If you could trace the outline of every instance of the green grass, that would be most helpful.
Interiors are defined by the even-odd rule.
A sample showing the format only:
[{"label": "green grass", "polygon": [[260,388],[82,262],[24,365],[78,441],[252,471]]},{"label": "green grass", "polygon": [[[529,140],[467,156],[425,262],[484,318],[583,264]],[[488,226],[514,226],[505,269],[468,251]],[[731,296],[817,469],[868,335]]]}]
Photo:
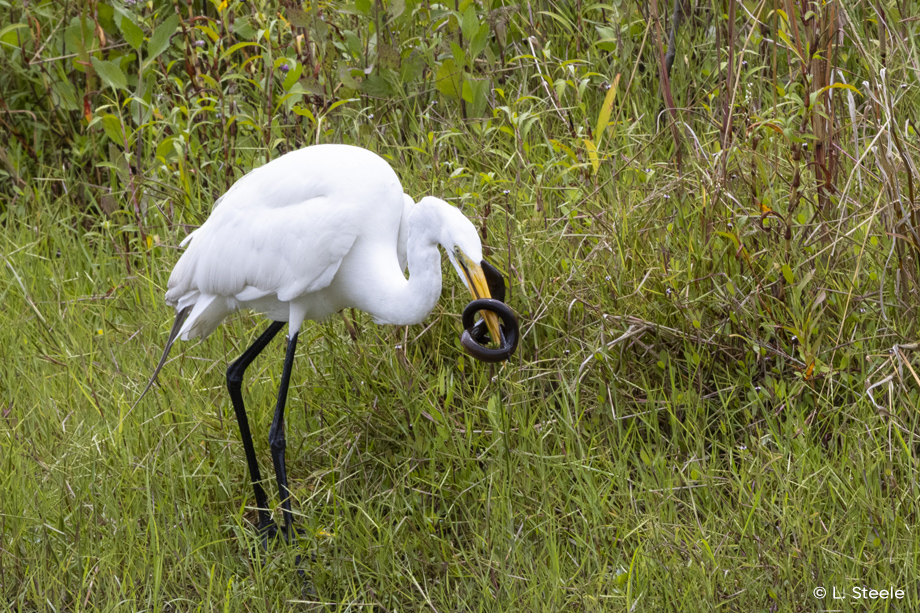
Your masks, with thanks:
[{"label": "green grass", "polygon": [[[917,535],[920,372],[917,349],[918,248],[914,232],[918,23],[892,2],[822,6],[811,20],[781,17],[787,4],[697,4],[678,34],[679,50],[669,83],[677,106],[677,145],[660,94],[656,21],[646,5],[537,2],[508,11],[491,2],[454,7],[401,2],[301,5],[302,14],[259,1],[253,17],[240,3],[180,2],[187,33],[168,22],[174,4],[153,0],[120,16],[108,2],[0,3],[0,24],[26,24],[0,33],[0,234],[0,605],[14,611],[155,610],[710,611],[911,610],[920,598],[920,540]],[[505,365],[476,364],[460,349],[460,313],[469,298],[447,265],[442,300],[423,326],[378,328],[364,314],[347,311],[355,341],[340,317],[303,328],[288,403],[288,466],[298,523],[307,533],[299,546],[259,549],[252,493],[223,372],[266,325],[249,312],[234,317],[203,343],[178,343],[152,394],[130,410],[156,363],[173,318],[162,296],[182,238],[205,219],[217,197],[247,170],[286,151],[315,142],[345,142],[369,147],[390,159],[411,195],[439,194],[486,228],[490,259],[505,271],[524,335],[518,353]],[[244,393],[264,475],[271,474],[267,437],[284,351],[278,340],[249,368]],[[903,601],[815,599],[818,586],[852,595],[852,586],[905,589]],[[822,89],[818,64],[800,61],[810,49],[828,58],[853,89]],[[151,64],[161,24],[180,29]],[[841,24],[843,38],[809,38],[828,24]],[[659,3],[664,38],[673,6]],[[817,128],[822,113],[835,119],[828,135]],[[305,578],[296,574],[296,555],[305,555]],[[827,185],[820,163],[837,165]]]}]

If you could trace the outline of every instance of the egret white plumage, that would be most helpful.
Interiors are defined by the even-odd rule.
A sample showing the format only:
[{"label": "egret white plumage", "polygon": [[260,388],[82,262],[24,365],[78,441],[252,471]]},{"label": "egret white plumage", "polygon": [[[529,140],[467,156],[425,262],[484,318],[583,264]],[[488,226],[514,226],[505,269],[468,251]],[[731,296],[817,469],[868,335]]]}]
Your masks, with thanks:
[{"label": "egret white plumage", "polygon": [[[277,531],[269,512],[241,393],[244,371],[287,322],[288,343],[269,442],[282,504],[285,536],[290,537],[292,515],[285,465],[284,411],[298,334],[304,320],[321,320],[347,307],[367,311],[377,323],[407,325],[421,322],[434,308],[442,288],[439,245],[443,247],[458,274],[475,299],[504,298],[504,279],[482,259],[481,241],[472,223],[454,206],[429,196],[416,203],[404,193],[397,175],[384,159],[365,149],[343,145],[315,145],[291,152],[243,176],[218,200],[210,217],[180,244],[187,247],[169,278],[166,299],[178,312],[161,359],[142,398],[160,371],[175,340],[209,336],[229,314],[245,308],[261,312],[273,321],[265,331],[227,370],[227,386],[239,425],[260,518],[260,530],[270,535]],[[478,351],[465,334],[464,344],[475,356],[493,361],[508,358],[516,343],[517,326],[509,310],[500,301],[476,300],[469,306],[481,310],[491,338],[502,343],[502,350]],[[513,328],[514,342],[504,348],[505,328]],[[481,324],[476,340],[485,338]]]}]

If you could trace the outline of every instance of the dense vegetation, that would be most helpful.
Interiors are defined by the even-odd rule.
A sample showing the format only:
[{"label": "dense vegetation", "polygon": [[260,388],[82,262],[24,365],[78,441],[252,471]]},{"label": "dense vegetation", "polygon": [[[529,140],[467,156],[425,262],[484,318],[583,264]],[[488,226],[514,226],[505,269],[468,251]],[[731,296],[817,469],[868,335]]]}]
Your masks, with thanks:
[{"label": "dense vegetation", "polygon": [[[0,0],[0,451],[0,603],[16,611],[139,610],[620,610],[814,610],[842,603],[814,598],[813,588],[903,587],[905,600],[857,604],[908,610],[920,599],[918,307],[920,228],[917,116],[920,22],[903,0],[813,3],[804,1],[564,2],[365,0],[314,3],[225,0]],[[260,553],[243,455],[222,371],[264,326],[258,315],[241,314],[204,343],[177,346],[155,392],[131,412],[173,321],[162,294],[182,237],[206,218],[215,199],[248,170],[303,145],[330,142],[360,144],[391,160],[410,195],[436,194],[460,206],[480,227],[491,258],[511,280],[508,301],[522,317],[523,340],[517,356],[503,367],[473,363],[459,348],[459,313],[468,299],[448,269],[441,302],[424,327],[378,327],[357,311],[304,329],[289,404],[289,472],[305,537],[299,546]],[[250,371],[247,398],[262,463],[284,343],[277,342]],[[294,571],[297,552],[309,552],[304,579]]]}]

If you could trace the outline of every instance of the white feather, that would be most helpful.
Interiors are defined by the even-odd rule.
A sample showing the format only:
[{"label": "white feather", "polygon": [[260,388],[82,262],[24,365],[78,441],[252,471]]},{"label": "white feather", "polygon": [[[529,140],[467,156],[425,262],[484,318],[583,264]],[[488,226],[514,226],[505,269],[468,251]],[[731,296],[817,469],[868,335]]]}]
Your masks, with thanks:
[{"label": "white feather", "polygon": [[[433,309],[441,290],[439,242],[450,252],[458,245],[473,262],[481,260],[481,245],[474,226],[455,208],[436,198],[426,198],[416,204],[404,193],[397,176],[387,162],[369,150],[343,145],[317,145],[291,152],[243,176],[217,202],[209,219],[180,243],[187,247],[169,278],[166,301],[180,309],[193,306],[179,334],[183,340],[208,335],[233,311],[248,308],[261,312],[275,321],[289,321],[289,334],[297,333],[305,319],[320,320],[348,306],[369,312],[377,322],[404,324],[420,322]],[[410,279],[403,273],[408,263]]]}]

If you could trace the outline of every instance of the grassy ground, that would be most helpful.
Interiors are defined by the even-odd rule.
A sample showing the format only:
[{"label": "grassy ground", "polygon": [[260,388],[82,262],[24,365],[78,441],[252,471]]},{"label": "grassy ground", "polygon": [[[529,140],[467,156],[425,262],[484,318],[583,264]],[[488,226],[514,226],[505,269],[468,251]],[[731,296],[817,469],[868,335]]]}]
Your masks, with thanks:
[{"label": "grassy ground", "polygon": [[[461,3],[451,6],[395,0],[349,4],[243,3],[83,0],[66,3],[0,2],[0,54],[0,348],[0,604],[14,611],[539,610],[911,610],[920,600],[917,472],[920,447],[916,185],[917,21],[902,2],[827,4],[690,2],[678,31],[670,79],[662,78],[673,4]],[[132,411],[173,321],[162,295],[182,237],[205,219],[215,198],[248,169],[293,148],[318,142],[345,142],[369,147],[390,159],[411,195],[435,194],[458,204],[485,232],[491,260],[506,272],[524,334],[518,354],[504,366],[481,365],[464,356],[457,337],[466,294],[446,267],[443,298],[424,326],[379,328],[360,312],[341,317],[303,329],[289,398],[288,465],[303,542],[260,552],[243,452],[224,383],[224,369],[266,325],[252,313],[236,316],[204,343],[179,343],[152,393]],[[278,340],[250,369],[245,392],[263,471],[270,465],[266,439],[284,352]],[[904,589],[899,600],[855,600],[852,587]],[[293,561],[298,552],[313,557],[300,578]]]}]

